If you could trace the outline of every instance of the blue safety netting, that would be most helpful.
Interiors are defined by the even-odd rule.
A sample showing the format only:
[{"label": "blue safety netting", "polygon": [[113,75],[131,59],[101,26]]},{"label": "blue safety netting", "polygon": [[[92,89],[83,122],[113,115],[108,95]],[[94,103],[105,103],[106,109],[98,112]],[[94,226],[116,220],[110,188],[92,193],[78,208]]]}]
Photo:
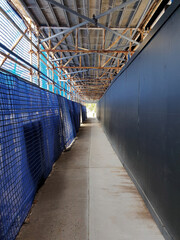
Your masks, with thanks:
[{"label": "blue safety netting", "polygon": [[65,147],[67,147],[71,144],[72,140],[76,137],[76,134],[74,132],[74,124],[71,120],[70,109],[69,111],[69,106],[68,102],[72,102],[71,101],[59,95],[57,96],[58,98],[60,115],[62,120],[63,126],[63,138]]},{"label": "blue safety netting", "polygon": [[14,240],[30,209],[34,199],[35,193],[48,176],[52,168],[53,163],[57,160],[63,150],[70,145],[75,137],[80,125],[80,108],[82,111],[82,117],[85,112],[85,107],[78,103],[68,100],[63,97],[42,89],[35,85],[17,78],[11,75],[0,73],[0,240]]},{"label": "blue safety netting", "polygon": [[82,113],[82,122],[83,122],[87,119],[87,115],[86,106],[81,105]]}]

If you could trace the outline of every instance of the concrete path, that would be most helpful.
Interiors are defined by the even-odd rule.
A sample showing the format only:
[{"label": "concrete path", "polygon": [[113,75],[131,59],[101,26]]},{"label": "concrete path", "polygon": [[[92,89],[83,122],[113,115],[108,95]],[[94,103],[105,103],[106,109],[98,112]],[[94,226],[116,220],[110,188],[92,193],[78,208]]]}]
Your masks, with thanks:
[{"label": "concrete path", "polygon": [[162,236],[148,211],[134,185],[114,152],[103,131],[99,124],[96,120],[90,119],[80,129],[77,140],[70,151],[63,153],[57,162],[50,176],[38,193],[28,221],[23,226],[16,240],[135,240],[164,240]]}]

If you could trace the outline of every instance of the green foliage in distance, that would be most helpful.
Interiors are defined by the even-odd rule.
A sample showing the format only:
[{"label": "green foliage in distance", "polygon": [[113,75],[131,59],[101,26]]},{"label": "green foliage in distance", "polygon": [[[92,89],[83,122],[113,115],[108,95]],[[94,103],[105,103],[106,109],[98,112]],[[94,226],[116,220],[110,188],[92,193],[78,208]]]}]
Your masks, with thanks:
[{"label": "green foliage in distance", "polygon": [[87,103],[86,106],[87,110],[92,111],[90,112],[95,112],[96,114],[96,103]]}]

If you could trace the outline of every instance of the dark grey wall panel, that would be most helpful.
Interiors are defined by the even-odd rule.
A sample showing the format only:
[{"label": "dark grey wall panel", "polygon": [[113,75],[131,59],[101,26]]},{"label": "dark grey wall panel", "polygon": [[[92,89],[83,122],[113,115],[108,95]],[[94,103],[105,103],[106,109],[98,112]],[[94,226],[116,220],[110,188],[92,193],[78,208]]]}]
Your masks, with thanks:
[{"label": "dark grey wall panel", "polygon": [[180,10],[178,3],[180,1],[173,1],[176,8],[170,7],[174,10],[167,17],[153,36],[142,50],[118,76],[106,93],[98,103],[98,117],[104,126],[106,132],[112,144],[125,166],[130,170],[142,189],[146,197],[152,205],[155,211],[160,218],[167,231],[173,239],[180,240],[180,43]]}]

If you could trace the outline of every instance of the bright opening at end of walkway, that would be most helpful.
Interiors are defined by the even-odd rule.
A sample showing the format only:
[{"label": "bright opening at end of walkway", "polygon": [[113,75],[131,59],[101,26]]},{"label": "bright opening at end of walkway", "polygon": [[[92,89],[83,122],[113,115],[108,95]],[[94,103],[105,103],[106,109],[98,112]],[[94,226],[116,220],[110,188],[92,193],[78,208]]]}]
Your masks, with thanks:
[{"label": "bright opening at end of walkway", "polygon": [[86,106],[87,114],[87,118],[96,118],[96,103],[87,103]]},{"label": "bright opening at end of walkway", "polygon": [[113,150],[100,125],[96,119],[88,119],[81,127],[78,135],[78,139],[72,147],[70,151],[64,152],[56,163],[51,174],[39,191],[35,199],[35,203],[31,211],[27,224],[24,224],[16,240],[135,240],[163,240],[162,236],[146,207],[141,197],[122,165],[120,161]]}]

